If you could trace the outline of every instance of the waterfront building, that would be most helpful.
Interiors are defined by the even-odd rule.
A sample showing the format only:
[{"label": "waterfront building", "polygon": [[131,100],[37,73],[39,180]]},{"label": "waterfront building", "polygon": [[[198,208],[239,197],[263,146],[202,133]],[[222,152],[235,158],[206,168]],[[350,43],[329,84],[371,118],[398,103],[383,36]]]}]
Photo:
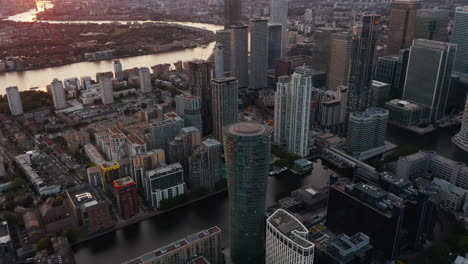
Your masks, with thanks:
[{"label": "waterfront building", "polygon": [[238,118],[238,82],[236,78],[230,77],[225,78],[213,80],[212,83],[212,108],[213,112],[211,113],[213,120],[213,131],[214,136],[217,140],[222,141],[223,127],[237,122]]},{"label": "waterfront building", "polygon": [[371,90],[372,88],[371,95],[371,104],[370,102],[371,107],[383,107],[385,103],[386,102],[387,102],[390,96],[390,84],[374,80],[372,82]]},{"label": "waterfront building", "polygon": [[275,69],[275,65],[277,58],[278,60],[281,56],[282,48],[283,36],[284,38],[283,31],[283,25],[279,23],[269,22],[268,25],[268,69]]},{"label": "waterfront building", "polygon": [[244,25],[237,25],[231,27],[231,61],[230,59],[231,65],[232,76],[238,80],[238,85],[240,88],[244,88],[248,87],[249,83],[248,64],[248,26]]},{"label": "waterfront building", "polygon": [[377,28],[380,23],[381,15],[363,15],[362,20],[362,25],[361,34],[353,38],[353,42],[351,68],[348,83],[349,94],[348,95],[348,113],[356,111],[363,111],[369,107],[371,96],[371,89],[374,58],[376,52]]},{"label": "waterfront building", "polygon": [[339,86],[343,85],[347,85],[349,77],[351,60],[352,49],[353,39],[353,35],[349,33],[332,33],[330,36],[330,53],[327,73],[327,90],[336,90]]},{"label": "waterfront building", "polygon": [[213,51],[215,64],[214,74],[214,78],[217,79],[224,78],[224,73],[225,69],[224,62],[225,62],[224,55],[225,51],[224,50],[224,45],[221,43],[216,43]]},{"label": "waterfront building", "polygon": [[331,37],[333,33],[341,32],[341,30],[334,28],[320,27],[322,28],[317,28],[314,32],[314,47],[312,57],[314,58],[312,62],[312,68],[315,70],[327,73],[329,69],[330,57]]},{"label": "waterfront building", "polygon": [[224,29],[230,29],[233,25],[237,25],[241,23],[242,21],[242,0],[226,0],[224,3],[224,18],[225,20]]},{"label": "waterfront building", "polygon": [[433,121],[442,119],[445,115],[446,108],[450,87],[453,63],[457,49],[457,45],[443,42],[421,39],[417,39],[414,43],[410,50],[409,60],[406,79],[403,94],[403,99],[429,108],[429,119]]},{"label": "waterfront building", "polygon": [[114,60],[113,64],[114,72],[114,78],[119,79],[117,80],[122,81],[124,80],[123,67],[120,61],[121,60]]},{"label": "waterfront building", "polygon": [[241,122],[225,127],[223,139],[224,143],[224,149],[228,179],[230,226],[230,255],[233,263],[251,264],[264,262],[264,242],[265,222],[264,218],[267,183],[268,179],[271,147],[271,127],[261,124],[246,122]]},{"label": "waterfront building", "polygon": [[402,98],[403,91],[404,85],[406,78],[406,72],[408,64],[409,54],[409,49],[401,50],[400,51],[398,56],[394,56],[378,57],[377,63],[374,74],[374,80],[390,84],[390,98]]},{"label": "waterfront building", "polygon": [[465,107],[462,119],[462,125],[460,131],[452,138],[452,142],[465,151],[468,152],[468,96],[467,94]]},{"label": "waterfront building", "polygon": [[101,92],[101,98],[102,102],[104,105],[113,104],[114,102],[113,88],[112,79],[107,77],[104,77],[100,79],[99,80]]},{"label": "waterfront building", "polygon": [[179,133],[184,126],[184,120],[175,113],[174,112],[170,112],[165,114],[163,120],[150,123],[150,140],[152,149],[159,149],[157,148],[163,149],[165,153],[168,153],[169,142],[173,140]]},{"label": "waterfront building", "polygon": [[437,9],[417,9],[414,34],[414,39],[427,39],[431,40],[447,42],[448,40],[448,29],[447,31],[449,20],[449,10]]},{"label": "waterfront building", "polygon": [[370,108],[362,112],[354,112],[350,113],[348,123],[348,128],[346,140],[346,148],[355,153],[360,153],[384,146],[385,144],[385,140],[388,116],[388,111],[381,108]]},{"label": "waterfront building", "polygon": [[312,86],[311,75],[311,69],[306,67],[297,67],[295,73],[290,77],[284,76],[279,78],[277,85],[277,90],[275,95],[274,132],[274,141],[277,145],[285,146],[289,152],[301,156],[307,156],[309,152],[309,129],[311,105]]},{"label": "waterfront building", "polygon": [[231,34],[230,30],[219,30],[217,31],[216,32],[216,43],[222,44],[223,46],[223,58],[224,72],[230,72],[231,70]]},{"label": "waterfront building", "polygon": [[215,190],[216,184],[222,179],[221,166],[222,144],[218,141],[214,139],[205,139],[201,144],[201,146],[196,149],[189,158],[189,184],[190,188],[203,188],[207,190],[211,191]]},{"label": "waterfront building", "polygon": [[162,164],[166,162],[165,154],[164,150],[160,149],[154,149],[143,154],[138,155],[130,157],[130,174],[136,183],[139,190],[143,189],[143,185],[145,173],[150,170],[154,169],[160,165],[158,164]]},{"label": "waterfront building", "polygon": [[24,113],[20,95],[18,88],[19,87],[13,86],[15,87],[7,87],[6,90],[7,97],[10,111],[11,115],[15,116],[20,115]]},{"label": "waterfront building", "polygon": [[202,126],[201,99],[199,96],[195,96],[187,94],[180,94],[175,97],[176,108],[176,112],[180,117],[184,119],[184,124],[186,127],[193,126],[197,128],[202,132]]},{"label": "waterfront building", "polygon": [[211,75],[212,67],[210,61],[198,60],[194,60],[187,62],[188,67],[189,83],[191,87],[191,95],[200,97],[201,103],[201,107],[202,127],[203,135],[207,135],[211,134],[213,130],[212,125],[211,94]]},{"label": "waterfront building", "polygon": [[259,89],[266,88],[268,84],[267,76],[268,64],[268,20],[261,18],[255,18],[250,20],[250,78],[249,87],[255,89]]},{"label": "waterfront building", "polygon": [[281,56],[285,56],[286,54],[287,43],[288,21],[288,1],[286,0],[271,0],[270,11],[270,22],[282,24],[282,39],[281,48],[282,46]]},{"label": "waterfront building", "polygon": [[415,26],[417,10],[420,8],[421,4],[419,1],[403,0],[397,0],[391,3],[391,12],[389,22],[389,36],[386,53],[390,55],[397,54],[401,49],[405,49],[409,48],[412,43],[415,32]]},{"label": "waterfront building", "polygon": [[139,73],[140,91],[143,93],[148,93],[152,91],[152,85],[151,76],[149,68],[145,67],[141,67],[140,69],[139,67]]},{"label": "waterfront building", "polygon": [[428,121],[428,109],[413,103],[399,99],[394,99],[385,103],[384,108],[389,111],[389,122],[392,122],[396,124],[409,127],[413,126],[417,126]]},{"label": "waterfront building", "polygon": [[128,176],[123,178],[118,179],[113,181],[113,186],[117,208],[120,216],[125,219],[129,218],[135,215],[139,212],[139,202],[138,198],[137,187],[134,181],[131,177]]},{"label": "waterfront building", "polygon": [[272,215],[268,217],[266,227],[266,254],[265,263],[272,264],[314,264],[314,251],[315,245],[311,241],[307,240],[308,232],[307,228],[295,217],[283,209],[277,209]]},{"label": "waterfront building", "polygon": [[106,230],[116,226],[112,216],[112,204],[108,198],[98,192],[88,184],[85,184],[67,189],[66,193],[72,217],[73,217],[75,226],[80,226],[87,234],[91,234]]},{"label": "waterfront building", "polygon": [[147,201],[149,201],[154,208],[160,208],[162,200],[172,199],[182,195],[185,193],[186,185],[184,181],[184,174],[182,166],[180,163],[174,163],[168,165],[157,168],[153,170],[147,171],[145,176],[144,187]]},{"label": "waterfront building", "polygon": [[451,43],[456,44],[457,46],[457,50],[455,60],[454,68],[453,70],[457,72],[468,73],[468,36],[467,32],[468,28],[468,6],[463,7],[457,7],[455,10],[455,15],[453,28],[452,32]]},{"label": "waterfront building", "polygon": [[66,99],[65,91],[63,85],[62,81],[57,80],[59,79],[54,79],[51,84],[51,92],[54,104],[55,109],[58,110],[65,108],[68,106]]},{"label": "waterfront building", "polygon": [[[201,264],[205,263],[218,264],[223,263],[222,249],[221,244],[221,230],[216,226],[196,233],[174,242],[168,245],[147,253],[134,259],[125,262],[122,264],[152,264],[156,263],[173,264],[184,264],[188,263]],[[202,256],[210,262],[186,262],[192,260],[192,258],[198,256]]]}]

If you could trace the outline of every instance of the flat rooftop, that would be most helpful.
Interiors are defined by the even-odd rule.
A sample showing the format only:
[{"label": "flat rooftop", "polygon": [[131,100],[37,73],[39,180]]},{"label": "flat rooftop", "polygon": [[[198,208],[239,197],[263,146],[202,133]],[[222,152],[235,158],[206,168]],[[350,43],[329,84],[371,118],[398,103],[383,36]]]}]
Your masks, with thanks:
[{"label": "flat rooftop", "polygon": [[305,248],[314,247],[313,243],[301,237],[298,233],[308,233],[308,231],[302,223],[286,211],[282,209],[277,209],[267,220],[267,222],[274,227],[279,231],[285,236],[292,240],[299,245]]},{"label": "flat rooftop", "polygon": [[144,145],[145,143],[138,135],[134,134],[131,134],[127,136],[127,140],[128,139],[130,143],[140,145]]},{"label": "flat rooftop", "polygon": [[130,185],[134,185],[135,183],[133,179],[131,177],[127,176],[127,177],[122,178],[115,180],[114,179],[113,185],[116,187],[120,187]]}]

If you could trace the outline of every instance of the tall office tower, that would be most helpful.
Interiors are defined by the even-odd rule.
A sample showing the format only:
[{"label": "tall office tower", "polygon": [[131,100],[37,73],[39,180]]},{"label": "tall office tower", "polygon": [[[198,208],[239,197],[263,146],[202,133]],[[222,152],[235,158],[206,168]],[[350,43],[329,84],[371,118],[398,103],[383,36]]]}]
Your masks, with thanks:
[{"label": "tall office tower", "polygon": [[268,64],[268,19],[256,18],[250,21],[251,38],[250,51],[250,80],[249,84],[251,88],[257,89],[266,88],[268,84],[267,76]]},{"label": "tall office tower", "polygon": [[225,29],[230,29],[233,25],[237,25],[241,23],[242,23],[242,0],[226,0],[224,3]]},{"label": "tall office tower", "polygon": [[118,211],[120,216],[125,219],[129,218],[135,215],[139,212],[139,202],[138,198],[137,187],[135,183],[131,177],[125,177],[120,179],[114,180],[113,185],[116,201]]},{"label": "tall office tower", "polygon": [[231,26],[231,68],[232,74],[230,75],[234,77],[238,80],[238,84],[240,88],[248,87],[249,83],[248,64],[248,26],[244,25]]},{"label": "tall office tower", "polygon": [[380,21],[381,15],[364,15],[362,19],[362,27],[360,35],[354,38],[350,74],[348,84],[349,91],[348,100],[348,113],[356,111],[363,111],[368,107],[370,103],[372,76],[374,58],[376,51],[376,29]]},{"label": "tall office tower", "polygon": [[260,124],[248,122],[240,122],[235,124],[225,127],[223,136],[226,167],[228,178],[229,207],[230,219],[230,253],[233,263],[252,264],[264,262],[264,242],[265,222],[264,218],[267,183],[268,179],[271,147],[271,127]]},{"label": "tall office tower", "polygon": [[270,22],[282,24],[282,47],[281,56],[285,56],[286,54],[287,42],[288,20],[288,0],[271,0],[270,13]]},{"label": "tall office tower", "polygon": [[65,92],[62,81],[57,80],[59,79],[54,79],[51,84],[51,92],[55,109],[57,110],[65,108],[68,106],[66,99]]},{"label": "tall office tower", "polygon": [[339,86],[343,85],[347,85],[349,77],[352,51],[353,37],[350,33],[333,33],[330,37],[330,58],[328,71],[327,78],[327,86],[328,90],[336,90]]},{"label": "tall office tower", "polygon": [[139,70],[140,89],[142,93],[148,93],[152,91],[152,87],[151,76],[149,68],[145,67],[141,67]]},{"label": "tall office tower", "polygon": [[435,9],[419,9],[417,12],[414,33],[414,39],[426,39],[447,42],[448,40],[448,34],[449,10]]},{"label": "tall office tower", "polygon": [[7,87],[6,90],[10,111],[13,116],[21,115],[25,112],[23,112],[23,108],[18,87],[14,86],[15,87]]},{"label": "tall office tower", "polygon": [[467,35],[468,27],[468,6],[463,7],[457,7],[455,11],[454,25],[453,27],[451,43],[457,44],[457,51],[455,60],[454,71],[464,73],[468,73],[468,33]]},{"label": "tall office tower", "polygon": [[388,110],[380,108],[370,108],[362,112],[354,112],[350,113],[348,123],[348,130],[346,140],[346,147],[351,151],[356,154],[368,151],[385,145],[384,139],[385,140],[388,117],[389,113]]},{"label": "tall office tower", "polygon": [[216,43],[222,44],[223,46],[224,70],[225,72],[229,72],[231,69],[231,34],[230,30],[219,30],[217,31],[216,32]]},{"label": "tall office tower", "polygon": [[101,91],[101,99],[103,104],[105,105],[112,104],[114,103],[114,99],[113,88],[112,79],[107,77],[104,77],[99,80]]},{"label": "tall office tower", "polygon": [[144,186],[146,198],[151,204],[155,208],[161,208],[161,201],[175,198],[184,194],[186,189],[186,185],[184,181],[184,174],[183,169],[180,163],[174,163],[165,166],[159,167],[153,170],[147,171],[145,177]]},{"label": "tall office tower", "polygon": [[200,147],[197,148],[194,152],[189,158],[189,184],[190,188],[203,188],[211,191],[215,190],[217,183],[222,179],[221,166],[222,144],[218,141],[214,139],[207,139],[202,142]]},{"label": "tall office tower", "polygon": [[178,135],[180,131],[184,126],[184,120],[175,113],[172,112],[164,114],[164,120],[156,122],[150,124],[150,136],[151,148],[154,149],[162,148],[166,154],[169,152],[169,143]]},{"label": "tall office tower", "polygon": [[324,28],[317,28],[314,32],[314,47],[312,55],[313,58],[312,63],[312,68],[317,71],[328,72],[329,68],[330,58],[330,54],[331,38],[332,34],[341,31],[334,28],[328,28],[322,27]]},{"label": "tall office tower", "polygon": [[465,107],[462,120],[462,125],[460,131],[452,138],[452,142],[462,149],[468,152],[468,95],[467,95]]},{"label": "tall office tower", "polygon": [[406,72],[408,64],[409,54],[409,49],[404,50],[400,50],[399,56],[391,56],[379,57],[375,69],[374,76],[374,80],[390,84],[390,98],[402,98],[403,91],[404,85],[406,78]]},{"label": "tall office tower", "polygon": [[406,49],[410,47],[412,43],[414,35],[415,27],[416,14],[421,5],[419,1],[403,0],[395,0],[391,5],[391,13],[389,23],[389,31],[387,48],[386,53],[390,55],[397,54],[399,50]]},{"label": "tall office tower", "polygon": [[123,68],[121,63],[120,60],[114,60],[113,64],[114,70],[114,77],[118,79],[119,81],[123,81],[124,77],[123,72]]},{"label": "tall office tower", "polygon": [[212,111],[211,115],[213,116],[213,133],[215,138],[220,141],[222,140],[223,128],[224,126],[232,124],[238,122],[238,83],[236,79],[232,77],[228,77],[222,79],[212,80]]},{"label": "tall office tower", "polygon": [[211,97],[211,62],[203,60],[193,60],[188,62],[187,63],[188,67],[189,79],[189,83],[191,87],[191,93],[192,95],[200,97],[201,101],[202,129],[203,135],[207,135],[211,134],[213,130],[212,125]]},{"label": "tall office tower", "polygon": [[453,64],[457,50],[457,45],[448,43],[421,39],[417,39],[414,43],[410,50],[410,54],[405,85],[402,99],[427,107],[429,110],[429,119],[433,121],[441,119],[445,114],[447,100],[449,93]]},{"label": "tall office tower", "polygon": [[176,112],[180,117],[184,119],[184,124],[186,127],[193,126],[197,128],[202,132],[202,124],[201,105],[201,101],[200,97],[187,94],[180,94],[175,97],[176,108]]},{"label": "tall office tower", "polygon": [[308,140],[309,142],[309,129],[312,87],[311,69],[302,66],[297,68],[291,78],[284,76],[279,78],[275,95],[274,132],[274,142],[286,148],[290,152],[300,156],[304,156],[308,155],[309,149]]},{"label": "tall office tower", "polygon": [[318,109],[320,109],[319,115],[318,122],[319,127],[330,130],[340,132],[344,126],[347,118],[346,114],[347,100],[347,86],[339,86],[336,91],[329,90],[323,92],[319,94],[318,105]]},{"label": "tall office tower", "polygon": [[288,263],[295,264],[314,264],[314,254],[315,244],[306,239],[309,233],[307,228],[295,217],[283,209],[278,209],[267,219],[266,234],[266,254],[265,263],[272,264],[284,264]]},{"label": "tall office tower", "polygon": [[372,82],[371,101],[370,105],[373,107],[384,107],[384,104],[389,100],[390,96],[390,84],[374,80]]},{"label": "tall office tower", "polygon": [[268,22],[268,69],[274,69],[276,60],[280,58],[281,57],[282,47],[283,35],[282,28],[282,24],[278,23],[274,23],[270,22],[269,24]]},{"label": "tall office tower", "polygon": [[224,47],[222,43],[216,43],[213,53],[214,53],[215,68],[214,73],[214,77],[215,79],[224,78]]}]

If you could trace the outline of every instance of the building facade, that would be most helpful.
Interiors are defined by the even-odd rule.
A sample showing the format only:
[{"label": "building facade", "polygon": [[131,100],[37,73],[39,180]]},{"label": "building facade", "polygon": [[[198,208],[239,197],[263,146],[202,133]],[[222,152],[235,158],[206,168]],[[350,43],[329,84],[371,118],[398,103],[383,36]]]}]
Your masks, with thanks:
[{"label": "building facade", "polygon": [[238,81],[238,86],[241,88],[245,88],[249,86],[248,61],[248,26],[244,25],[237,25],[231,27],[231,61],[231,69],[232,73],[231,76],[235,77]]},{"label": "building facade", "polygon": [[213,132],[215,138],[220,141],[222,141],[223,127],[237,122],[238,118],[238,82],[236,78],[230,77],[221,79],[213,80],[212,83],[212,106],[213,112],[209,114],[211,114],[213,118]]},{"label": "building facade", "polygon": [[207,139],[202,142],[200,147],[197,148],[189,158],[189,188],[202,188],[211,191],[215,190],[217,184],[222,178],[221,166],[222,144],[218,141],[214,139]]},{"label": "building facade", "polygon": [[468,95],[467,95],[465,107],[462,119],[462,125],[460,131],[452,138],[452,142],[465,151],[468,152]]},{"label": "building facade", "polygon": [[414,39],[425,39],[439,41],[448,42],[448,29],[447,31],[449,20],[449,10],[437,9],[420,9],[417,11],[416,18],[414,35]]},{"label": "building facade", "polygon": [[139,203],[137,190],[137,186],[131,177],[128,176],[123,178],[118,179],[113,181],[113,186],[118,212],[121,217],[125,219],[129,218],[135,215],[139,212]]},{"label": "building facade", "polygon": [[55,109],[57,110],[62,109],[67,107],[65,92],[62,81],[57,80],[59,79],[54,79],[51,84],[51,92],[54,104]]},{"label": "building facade", "polygon": [[139,67],[139,73],[140,91],[143,93],[148,93],[152,91],[152,85],[151,76],[149,68],[145,67],[141,67],[140,69]]},{"label": "building facade", "polygon": [[102,77],[104,78],[100,78],[99,81],[101,92],[101,100],[103,105],[113,104],[114,102],[113,86],[112,79],[107,77]]},{"label": "building facade", "polygon": [[468,27],[468,6],[463,7],[457,7],[455,11],[455,15],[453,29],[452,34],[451,43],[457,44],[457,51],[456,55],[454,68],[453,70],[457,72],[468,73],[468,37],[467,33]]},{"label": "building facade", "polygon": [[261,89],[267,87],[268,53],[268,19],[256,18],[250,20],[250,32],[251,30],[250,39],[250,80],[249,84],[250,88],[257,89]]},{"label": "building facade", "polygon": [[197,127],[202,132],[202,124],[201,101],[201,97],[185,94],[180,94],[175,97],[176,108],[176,112],[180,117],[184,119],[184,124],[186,127],[191,126]]},{"label": "building facade", "polygon": [[7,96],[10,112],[13,116],[21,115],[24,113],[22,104],[18,87],[14,86],[15,87],[7,87],[6,90]]},{"label": "building facade", "polygon": [[327,84],[328,90],[336,90],[339,86],[348,84],[348,79],[349,79],[352,50],[353,38],[351,34],[347,33],[333,33],[330,37],[330,54],[328,66],[328,71]]},{"label": "building facade", "polygon": [[363,112],[353,112],[349,115],[348,126],[348,130],[346,140],[346,147],[354,153],[361,153],[376,148],[381,147],[385,144],[384,140],[385,140],[388,116],[388,111],[381,108],[370,108]]},{"label": "building facade", "polygon": [[209,135],[212,131],[211,104],[211,76],[212,66],[211,62],[202,60],[193,60],[188,62],[187,63],[188,67],[189,83],[191,87],[191,94],[200,98],[201,102],[202,128],[204,135]]},{"label": "building facade", "polygon": [[146,176],[144,184],[145,191],[146,195],[146,199],[151,202],[151,205],[155,208],[160,208],[162,200],[172,199],[184,194],[185,193],[186,185],[184,181],[184,174],[182,166],[180,163],[174,163],[169,165],[163,166],[150,171],[146,172]]},{"label": "building facade", "polygon": [[415,28],[416,14],[421,5],[420,1],[410,1],[398,0],[391,3],[391,11],[389,23],[389,38],[386,52],[391,55],[396,54],[402,49],[408,49],[412,43],[415,32]]}]

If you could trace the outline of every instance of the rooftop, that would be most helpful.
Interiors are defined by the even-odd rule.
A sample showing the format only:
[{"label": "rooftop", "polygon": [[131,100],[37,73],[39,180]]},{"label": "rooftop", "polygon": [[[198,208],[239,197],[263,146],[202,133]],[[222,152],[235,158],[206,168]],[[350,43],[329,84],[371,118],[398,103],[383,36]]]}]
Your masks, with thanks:
[{"label": "rooftop", "polygon": [[115,180],[114,179],[113,185],[114,187],[119,188],[123,187],[124,186],[135,185],[135,183],[133,179],[131,177],[127,176],[127,177],[122,178]]},{"label": "rooftop", "polygon": [[127,136],[128,141],[133,144],[142,145],[146,144],[145,143],[138,135],[134,134],[131,134]]},{"label": "rooftop", "polygon": [[267,219],[267,223],[272,226],[284,235],[300,246],[304,248],[313,248],[315,244],[303,238],[304,235],[308,233],[308,231],[302,223],[289,213],[282,209],[278,209]]},{"label": "rooftop", "polygon": [[261,124],[250,122],[240,122],[229,126],[229,128],[228,128],[231,133],[235,135],[242,136],[255,136],[263,134],[266,130],[265,126]]}]

